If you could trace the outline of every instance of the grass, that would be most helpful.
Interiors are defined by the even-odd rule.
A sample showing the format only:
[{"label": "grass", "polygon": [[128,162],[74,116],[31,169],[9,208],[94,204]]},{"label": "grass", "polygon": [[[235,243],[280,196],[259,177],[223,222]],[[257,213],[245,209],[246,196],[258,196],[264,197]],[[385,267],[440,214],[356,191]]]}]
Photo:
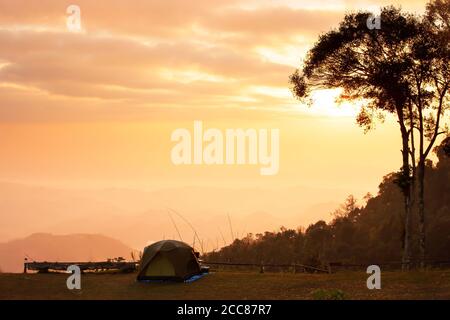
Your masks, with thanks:
[{"label": "grass", "polygon": [[329,275],[325,274],[256,273],[242,272],[222,272],[212,273],[191,284],[178,283],[139,283],[135,281],[135,274],[82,274],[81,283],[82,289],[70,291],[66,286],[67,274],[0,274],[0,299],[183,299],[292,299],[446,299],[450,299],[450,270],[433,270],[435,271],[391,272],[382,272],[381,290],[367,290],[366,281],[368,275],[362,272],[343,272]]}]

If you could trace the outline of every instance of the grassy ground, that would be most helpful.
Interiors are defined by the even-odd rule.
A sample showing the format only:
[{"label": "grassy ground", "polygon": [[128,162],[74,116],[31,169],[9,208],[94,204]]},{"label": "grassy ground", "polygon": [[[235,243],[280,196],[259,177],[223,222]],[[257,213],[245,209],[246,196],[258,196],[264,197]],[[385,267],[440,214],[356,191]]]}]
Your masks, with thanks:
[{"label": "grassy ground", "polygon": [[0,299],[203,299],[314,299],[330,295],[334,297],[343,297],[347,299],[450,299],[450,270],[431,271],[402,273],[403,272],[382,272],[382,290],[367,290],[366,281],[368,275],[362,272],[345,272],[333,274],[305,274],[271,273],[219,272],[209,274],[197,281],[189,284],[179,283],[136,283],[134,274],[88,274],[82,275],[81,282],[82,290],[69,291],[66,286],[67,275],[61,274],[0,274]]}]

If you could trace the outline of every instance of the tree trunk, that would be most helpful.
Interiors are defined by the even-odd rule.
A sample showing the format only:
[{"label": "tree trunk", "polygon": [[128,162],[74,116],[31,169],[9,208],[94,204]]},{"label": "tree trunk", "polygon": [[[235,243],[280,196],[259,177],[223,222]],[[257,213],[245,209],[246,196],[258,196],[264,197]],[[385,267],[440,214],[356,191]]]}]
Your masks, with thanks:
[{"label": "tree trunk", "polygon": [[425,181],[425,159],[420,159],[418,169],[419,190],[418,191],[418,202],[419,224],[419,245],[420,263],[420,267],[423,268],[425,267],[425,259],[426,255],[425,242],[426,235],[425,226],[425,214],[424,195],[425,185],[424,187]]},{"label": "tree trunk", "polygon": [[410,235],[411,227],[411,213],[410,196],[405,195],[404,200],[405,215],[404,226],[403,252],[402,259],[402,269],[405,270],[409,270],[410,266],[411,252],[410,246],[411,240],[411,233]]},{"label": "tree trunk", "polygon": [[405,212],[404,221],[404,237],[403,242],[402,265],[402,270],[409,270],[410,266],[411,254],[411,188],[410,184],[409,151],[409,136],[407,131],[405,127],[401,121],[402,145],[402,158],[403,162],[402,169],[402,176],[401,178],[402,182],[401,186],[402,192],[404,196],[404,208]]}]

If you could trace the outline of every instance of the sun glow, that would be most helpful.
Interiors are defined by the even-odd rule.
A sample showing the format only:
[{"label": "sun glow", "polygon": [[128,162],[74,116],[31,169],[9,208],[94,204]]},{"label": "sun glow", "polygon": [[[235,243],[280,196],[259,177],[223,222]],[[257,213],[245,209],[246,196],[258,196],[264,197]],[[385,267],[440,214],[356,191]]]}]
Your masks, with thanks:
[{"label": "sun glow", "polygon": [[339,117],[354,117],[358,114],[360,107],[353,103],[345,101],[341,101],[337,102],[342,90],[340,89],[323,89],[321,90],[316,90],[311,94],[312,104],[307,113],[311,113],[322,116]]}]

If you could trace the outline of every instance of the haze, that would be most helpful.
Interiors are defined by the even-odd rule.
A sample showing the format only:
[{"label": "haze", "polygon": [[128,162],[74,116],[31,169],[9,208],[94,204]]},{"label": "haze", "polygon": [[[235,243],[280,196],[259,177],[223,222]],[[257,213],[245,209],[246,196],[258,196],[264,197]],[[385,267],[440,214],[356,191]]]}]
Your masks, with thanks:
[{"label": "haze", "polygon": [[[35,232],[67,233],[88,232],[112,236],[135,248],[162,238],[179,238],[168,214],[168,208],[174,209],[191,222],[210,249],[231,242],[231,237],[280,228],[304,226],[319,219],[329,220],[331,211],[350,193],[361,199],[368,192],[376,193],[382,176],[401,167],[399,136],[395,121],[389,118],[366,136],[354,120],[358,105],[335,106],[335,91],[318,92],[311,108],[300,104],[290,93],[288,78],[320,34],[336,26],[346,11],[375,8],[387,4],[402,5],[404,9],[419,13],[424,9],[425,1],[304,1],[175,0],[165,1],[76,1],[81,9],[82,32],[69,32],[66,27],[66,8],[72,1],[0,1],[0,216],[0,242],[23,237]],[[174,166],[170,160],[171,132],[179,127],[191,129],[195,120],[203,121],[204,126],[224,130],[228,128],[280,129],[280,154],[279,173],[273,176],[260,176],[258,166],[245,165],[215,166]],[[192,242],[192,230],[178,215],[174,217],[185,241]]]}]

